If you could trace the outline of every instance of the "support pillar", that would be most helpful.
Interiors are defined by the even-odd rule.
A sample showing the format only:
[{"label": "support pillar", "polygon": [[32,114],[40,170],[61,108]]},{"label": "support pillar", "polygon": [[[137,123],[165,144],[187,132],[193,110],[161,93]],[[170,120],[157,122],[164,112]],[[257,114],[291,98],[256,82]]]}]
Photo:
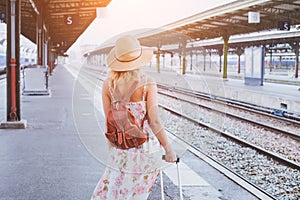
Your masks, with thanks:
[{"label": "support pillar", "polygon": [[49,54],[49,73],[51,76],[54,69],[55,65],[54,67],[55,57],[55,53],[54,53],[50,51]]},{"label": "support pillar", "polygon": [[163,60],[163,68],[166,68],[165,61],[165,54],[163,52],[162,56]]},{"label": "support pillar", "polygon": [[181,72],[182,62],[182,57],[180,51],[178,54],[179,64],[180,70]]},{"label": "support pillar", "polygon": [[237,49],[238,61],[238,66],[237,73],[240,74],[241,68],[241,63],[240,58],[243,53],[243,51],[242,47],[238,47]]},{"label": "support pillar", "polygon": [[203,49],[203,60],[204,58],[203,65],[203,70],[205,73],[206,69],[206,58],[207,54],[206,49]]},{"label": "support pillar", "polygon": [[182,75],[186,74],[186,42],[184,42],[180,45],[182,45],[182,51],[181,49],[182,59]]},{"label": "support pillar", "polygon": [[227,79],[227,58],[228,50],[229,46],[228,48],[229,35],[223,35],[224,44],[223,45],[223,55],[224,53],[223,60],[223,79]]},{"label": "support pillar", "polygon": [[51,44],[50,37],[48,31],[48,29],[44,26],[43,25],[44,39],[43,37],[44,49],[44,57],[43,64],[44,66],[48,66],[48,72],[49,70],[49,63],[51,48]]},{"label": "support pillar", "polygon": [[174,55],[175,54],[171,53],[171,69],[173,67],[174,63]]},{"label": "support pillar", "polygon": [[157,58],[157,72],[160,73],[160,48],[158,47],[156,58]]},{"label": "support pillar", "polygon": [[282,67],[282,56],[280,54],[279,59],[279,64],[278,68],[281,69]]},{"label": "support pillar", "polygon": [[48,62],[48,41],[45,41],[44,44],[44,53],[43,51],[44,56],[42,62],[43,60],[43,66],[47,66]]},{"label": "support pillar", "polygon": [[295,50],[296,57],[295,62],[295,78],[298,78],[299,74],[298,75],[299,71],[298,73],[299,69],[299,43],[296,44],[298,44],[296,49]]},{"label": "support pillar", "polygon": [[190,53],[190,71],[192,71],[193,67],[192,68],[193,64],[193,50],[191,50]]},{"label": "support pillar", "polygon": [[210,56],[209,62],[209,66],[211,70],[212,64],[212,53],[213,52],[209,51],[209,58]]},{"label": "support pillar", "polygon": [[55,65],[54,65],[56,57],[55,52],[55,50],[53,48],[53,44],[51,40],[49,40],[48,45],[49,43],[48,53],[49,51],[48,61],[49,69],[49,73],[51,76],[54,69]]},{"label": "support pillar", "polygon": [[21,7],[21,0],[6,0],[7,26],[7,50],[6,54],[7,76],[7,109],[6,122],[0,122],[0,128],[22,129],[26,127],[26,120],[21,120],[20,103],[20,41]]},{"label": "support pillar", "polygon": [[299,74],[298,75],[299,67],[299,42],[296,42],[291,45],[294,51],[296,57],[295,58],[295,78],[298,78]]},{"label": "support pillar", "polygon": [[41,14],[37,15],[36,33],[37,49],[37,64],[39,65],[43,65],[44,61],[44,31],[43,26],[44,22],[43,15],[43,7],[44,6],[40,5],[40,13]]},{"label": "support pillar", "polygon": [[273,54],[272,50],[271,49],[270,56],[270,72],[272,72],[273,64],[273,56],[272,58]]},{"label": "support pillar", "polygon": [[196,52],[195,55],[195,66],[197,70],[198,68],[198,53],[199,55],[198,50],[194,51]]},{"label": "support pillar", "polygon": [[218,50],[219,60],[219,72],[223,71],[222,70],[222,60],[221,60],[223,53],[223,49],[219,48]]}]

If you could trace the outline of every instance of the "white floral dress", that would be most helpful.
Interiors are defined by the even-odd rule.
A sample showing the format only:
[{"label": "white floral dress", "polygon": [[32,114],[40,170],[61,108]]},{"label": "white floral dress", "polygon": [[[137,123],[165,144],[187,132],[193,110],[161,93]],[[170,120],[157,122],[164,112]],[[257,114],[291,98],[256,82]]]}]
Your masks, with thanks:
[{"label": "white floral dress", "polygon": [[[125,150],[112,147],[109,151],[109,155],[106,168],[104,173],[97,185],[90,200],[146,200],[151,191],[157,177],[161,163],[161,155],[162,155],[160,143],[152,131],[147,120],[145,120],[143,128],[145,133],[147,133],[149,139],[139,148],[133,148]],[[127,103],[127,108],[131,110],[140,124],[146,112],[146,101],[144,101],[132,102]]]}]

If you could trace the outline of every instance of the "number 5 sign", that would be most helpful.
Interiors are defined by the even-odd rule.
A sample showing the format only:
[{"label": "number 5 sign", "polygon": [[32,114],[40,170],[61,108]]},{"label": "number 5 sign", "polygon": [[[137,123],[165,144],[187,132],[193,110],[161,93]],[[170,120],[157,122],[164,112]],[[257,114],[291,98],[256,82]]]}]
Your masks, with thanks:
[{"label": "number 5 sign", "polygon": [[70,25],[76,25],[78,22],[78,15],[74,14],[72,15],[66,15],[64,16],[65,24]]}]

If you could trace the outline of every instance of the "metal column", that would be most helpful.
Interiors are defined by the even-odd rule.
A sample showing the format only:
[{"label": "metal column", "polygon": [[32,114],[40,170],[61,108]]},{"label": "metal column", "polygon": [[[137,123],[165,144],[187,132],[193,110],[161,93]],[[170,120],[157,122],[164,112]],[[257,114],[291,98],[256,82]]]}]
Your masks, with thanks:
[{"label": "metal column", "polygon": [[160,47],[158,47],[157,53],[156,57],[157,55],[156,59],[157,57],[157,72],[160,73]]},{"label": "metal column", "polygon": [[241,70],[241,59],[240,58],[243,53],[243,51],[242,47],[238,47],[237,50],[237,52],[236,52],[238,56],[238,68],[237,73],[240,74]]},{"label": "metal column", "polygon": [[228,45],[229,37],[228,35],[224,35],[223,38],[224,42],[223,51],[224,56],[223,57],[223,79],[227,79],[227,61],[228,47],[229,49]]},{"label": "metal column", "polygon": [[39,65],[43,65],[44,63],[44,31],[43,24],[44,26],[43,11],[43,7],[41,3],[39,7],[40,13],[41,14],[37,15],[36,31],[37,31],[36,37],[37,45],[37,64]]},{"label": "metal column", "polygon": [[291,45],[295,54],[295,78],[298,78],[299,74],[298,75],[299,65],[299,43],[298,41],[292,44]]},{"label": "metal column", "polygon": [[182,62],[182,67],[181,65],[182,69],[181,74],[184,75],[186,74],[186,44],[187,44],[185,41],[181,43],[181,48]]},{"label": "metal column", "polygon": [[20,35],[21,13],[21,0],[6,0],[7,26],[7,51],[6,55],[7,75],[7,117],[6,115],[7,122],[3,122],[0,124],[0,128],[25,128],[27,123],[23,120],[21,120],[20,103]]}]

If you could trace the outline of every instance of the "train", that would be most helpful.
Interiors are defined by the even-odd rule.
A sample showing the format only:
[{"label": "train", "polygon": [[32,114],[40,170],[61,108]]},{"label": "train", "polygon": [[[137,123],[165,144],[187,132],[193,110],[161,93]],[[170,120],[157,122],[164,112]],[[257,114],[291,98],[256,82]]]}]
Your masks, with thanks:
[{"label": "train", "polygon": [[[264,66],[267,70],[269,68],[281,70],[288,70],[295,69],[296,67],[296,63],[295,56],[283,55],[282,54],[281,58],[278,56],[271,58],[269,56],[265,56],[264,61]],[[228,66],[237,66],[238,58],[237,56],[229,56],[228,60],[227,62]],[[245,62],[243,56],[241,56],[240,64],[242,68],[243,67],[245,66]],[[223,61],[222,59],[221,61]]]},{"label": "train", "polygon": [[[21,47],[20,56],[20,64],[21,68],[25,66],[32,65],[37,63],[37,54],[35,49],[29,49],[31,48],[22,49]],[[0,50],[0,74],[5,74],[6,72],[6,47],[4,48],[1,47]]]}]

